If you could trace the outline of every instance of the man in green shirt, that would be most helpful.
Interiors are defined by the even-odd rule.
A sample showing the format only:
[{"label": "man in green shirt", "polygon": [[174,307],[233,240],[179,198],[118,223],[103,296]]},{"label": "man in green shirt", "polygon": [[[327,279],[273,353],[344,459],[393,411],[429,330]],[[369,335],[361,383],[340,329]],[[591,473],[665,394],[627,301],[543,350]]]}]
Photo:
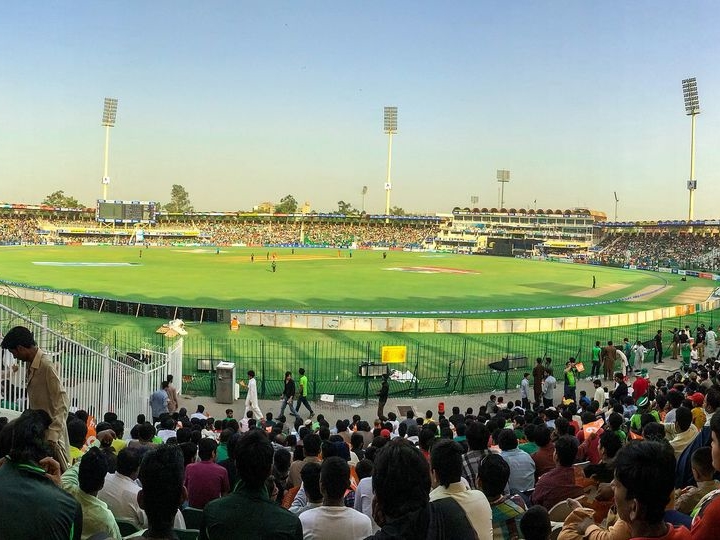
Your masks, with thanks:
[{"label": "man in green shirt", "polygon": [[311,418],[314,416],[314,412],[307,399],[308,393],[308,378],[305,373],[305,369],[301,367],[298,371],[300,375],[299,384],[299,393],[297,409],[298,415],[301,406],[303,405],[307,408],[310,413],[309,417]]},{"label": "man in green shirt", "polygon": [[235,456],[237,471],[240,480],[230,494],[208,503],[204,510],[200,536],[201,540],[218,540],[244,538],[266,538],[296,540],[303,540],[303,530],[299,518],[271,501],[265,486],[266,479],[270,476],[272,470],[274,449],[262,430],[252,430],[239,440],[236,447]]},{"label": "man in green shirt", "polygon": [[600,341],[596,341],[594,347],[592,348],[591,365],[591,369],[590,378],[593,380],[600,376],[600,364],[602,347],[600,345]]}]

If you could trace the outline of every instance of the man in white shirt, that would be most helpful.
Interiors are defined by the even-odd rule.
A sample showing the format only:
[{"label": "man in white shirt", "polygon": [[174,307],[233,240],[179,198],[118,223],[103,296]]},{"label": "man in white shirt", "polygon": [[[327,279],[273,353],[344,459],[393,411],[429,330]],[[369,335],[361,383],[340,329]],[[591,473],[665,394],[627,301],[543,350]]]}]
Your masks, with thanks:
[{"label": "man in white shirt", "polygon": [[258,401],[257,384],[255,377],[255,373],[252,369],[247,372],[248,377],[247,390],[247,394],[245,404],[245,414],[248,410],[252,411],[256,419],[262,419],[263,415],[259,407]]},{"label": "man in white shirt", "polygon": [[595,389],[593,397],[593,400],[598,402],[599,406],[602,407],[605,401],[605,393],[603,388],[600,379],[594,379],[593,384]]},{"label": "man in white shirt", "polygon": [[[134,523],[138,528],[143,529],[148,526],[146,513],[138,506],[137,494],[141,489],[140,485],[136,482],[141,460],[141,453],[134,449],[125,448],[118,453],[116,473],[107,473],[103,487],[98,493],[98,498],[107,504],[108,508],[116,518],[128,520]],[[175,518],[174,527],[183,530],[186,526],[182,513],[178,511]]]},{"label": "man in white shirt", "polygon": [[461,481],[463,447],[458,443],[448,439],[444,439],[433,445],[431,453],[431,476],[433,489],[430,493],[430,502],[445,498],[451,498],[456,501],[465,513],[468,520],[477,534],[477,538],[493,538],[492,512],[489,502],[482,491],[470,489],[465,483]]},{"label": "man in white shirt", "polygon": [[350,470],[346,459],[334,456],[324,460],[321,465],[320,486],[323,497],[323,505],[303,512],[299,516],[302,526],[304,540],[361,540],[373,534],[370,518],[354,509],[344,506],[343,498],[350,484]]},{"label": "man in white shirt", "polygon": [[[196,412],[194,413],[190,416],[190,420],[195,419],[200,420],[203,424],[207,419],[207,415],[205,414],[205,410],[204,406],[199,404],[197,407]],[[185,426],[188,427],[190,426]]]}]

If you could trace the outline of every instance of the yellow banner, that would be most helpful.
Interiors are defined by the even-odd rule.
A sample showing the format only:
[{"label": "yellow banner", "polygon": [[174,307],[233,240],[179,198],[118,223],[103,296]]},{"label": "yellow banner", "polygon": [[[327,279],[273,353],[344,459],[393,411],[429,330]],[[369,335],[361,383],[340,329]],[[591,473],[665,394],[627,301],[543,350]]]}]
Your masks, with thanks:
[{"label": "yellow banner", "polygon": [[381,350],[381,358],[383,363],[403,363],[406,361],[407,351],[407,346],[383,346]]}]

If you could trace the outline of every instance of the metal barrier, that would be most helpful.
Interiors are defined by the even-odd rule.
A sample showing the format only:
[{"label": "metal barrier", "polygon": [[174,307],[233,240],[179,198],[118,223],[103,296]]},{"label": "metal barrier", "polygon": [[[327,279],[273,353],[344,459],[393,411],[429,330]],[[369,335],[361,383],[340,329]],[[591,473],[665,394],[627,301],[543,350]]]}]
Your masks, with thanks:
[{"label": "metal barrier", "polygon": [[[71,410],[84,409],[100,420],[105,412],[114,412],[126,423],[134,422],[139,413],[150,417],[149,395],[158,388],[168,373],[174,374],[178,391],[182,392],[182,371],[183,339],[176,340],[166,352],[146,347],[139,348],[142,360],[138,360],[131,355],[117,351],[75,328],[71,338],[54,328],[53,320],[43,313],[40,323],[0,303],[0,336],[16,325],[24,325],[32,331],[40,348],[50,355],[66,390]],[[9,352],[5,351],[0,359],[4,407],[20,411],[27,409],[26,389],[26,370],[14,360]]]}]

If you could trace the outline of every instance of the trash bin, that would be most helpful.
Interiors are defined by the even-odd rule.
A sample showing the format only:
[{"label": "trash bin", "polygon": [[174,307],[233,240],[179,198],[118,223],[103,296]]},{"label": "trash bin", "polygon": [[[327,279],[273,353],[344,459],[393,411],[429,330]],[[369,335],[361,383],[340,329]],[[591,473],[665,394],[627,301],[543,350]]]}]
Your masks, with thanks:
[{"label": "trash bin", "polygon": [[215,397],[217,403],[232,404],[234,400],[235,380],[235,364],[231,362],[219,362],[216,367],[216,393]]}]

